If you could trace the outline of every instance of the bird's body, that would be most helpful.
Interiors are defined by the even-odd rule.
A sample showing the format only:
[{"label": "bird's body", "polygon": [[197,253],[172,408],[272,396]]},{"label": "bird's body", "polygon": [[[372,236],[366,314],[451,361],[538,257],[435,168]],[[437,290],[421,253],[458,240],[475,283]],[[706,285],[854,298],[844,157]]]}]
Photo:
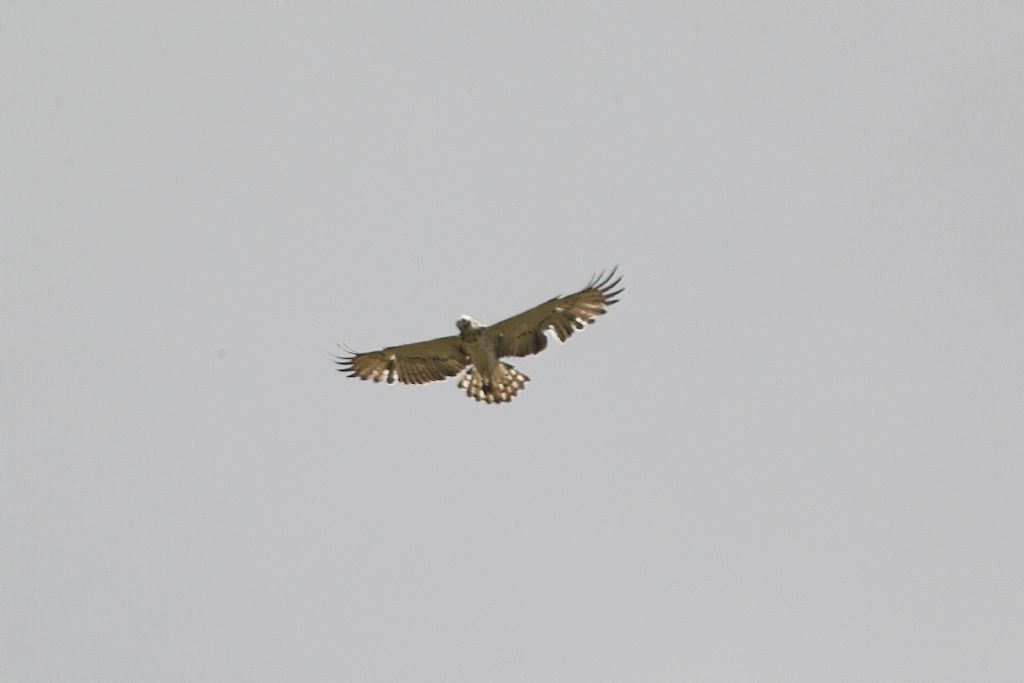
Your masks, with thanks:
[{"label": "bird's body", "polygon": [[512,366],[499,360],[496,337],[488,333],[488,329],[469,316],[463,315],[457,323],[464,349],[472,364],[459,384],[460,388],[466,389],[469,396],[488,403],[500,403],[512,400],[530,379],[518,371]]},{"label": "bird's body", "polygon": [[581,329],[605,312],[623,290],[612,291],[620,282],[613,269],[608,275],[595,277],[584,289],[572,295],[554,298],[523,313],[490,326],[484,326],[466,314],[457,321],[459,335],[387,348],[375,352],[357,353],[337,358],[339,369],[361,379],[416,384],[442,380],[456,375],[464,368],[468,368],[457,386],[466,390],[468,396],[487,403],[511,402],[530,379],[500,358],[510,356],[526,356],[541,352],[547,345],[546,332],[551,329],[562,343],[577,329]]},{"label": "bird's body", "polygon": [[457,323],[460,331],[459,336],[476,372],[484,379],[485,384],[490,384],[493,379],[494,372],[498,365],[497,349],[486,334],[486,328],[470,317],[463,315]]},{"label": "bird's body", "polygon": [[485,336],[486,328],[478,322],[469,316],[463,315],[456,324],[460,331],[459,336],[473,364],[483,373],[487,374],[492,371],[497,362],[497,354],[493,344],[489,343],[489,338]]}]

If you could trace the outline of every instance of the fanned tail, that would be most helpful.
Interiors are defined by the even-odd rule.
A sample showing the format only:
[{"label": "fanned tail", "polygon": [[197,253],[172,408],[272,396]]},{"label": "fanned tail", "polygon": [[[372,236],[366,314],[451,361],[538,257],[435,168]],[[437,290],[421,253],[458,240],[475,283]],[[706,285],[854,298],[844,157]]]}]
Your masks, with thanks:
[{"label": "fanned tail", "polygon": [[477,372],[474,366],[469,367],[457,386],[461,389],[466,389],[467,396],[473,398],[477,401],[483,401],[489,404],[508,402],[514,399],[530,379],[507,363],[500,363],[495,371],[495,381],[486,387],[483,375]]}]

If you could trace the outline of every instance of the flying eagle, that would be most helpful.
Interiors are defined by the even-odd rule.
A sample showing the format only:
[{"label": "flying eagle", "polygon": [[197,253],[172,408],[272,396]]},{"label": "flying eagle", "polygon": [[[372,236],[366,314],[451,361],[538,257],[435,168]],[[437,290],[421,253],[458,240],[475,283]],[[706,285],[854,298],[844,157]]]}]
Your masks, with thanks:
[{"label": "flying eagle", "polygon": [[607,307],[617,302],[616,298],[625,288],[615,289],[621,281],[614,267],[607,275],[599,274],[583,289],[571,295],[553,298],[542,304],[493,325],[485,326],[465,314],[456,323],[460,334],[427,341],[390,347],[377,351],[335,357],[339,370],[353,377],[376,382],[419,384],[443,380],[457,375],[468,366],[458,385],[470,398],[490,404],[512,401],[530,379],[510,365],[499,360],[504,357],[522,357],[538,353],[546,348],[548,341],[546,332],[550,330],[564,343],[577,329],[582,329],[606,312]]}]

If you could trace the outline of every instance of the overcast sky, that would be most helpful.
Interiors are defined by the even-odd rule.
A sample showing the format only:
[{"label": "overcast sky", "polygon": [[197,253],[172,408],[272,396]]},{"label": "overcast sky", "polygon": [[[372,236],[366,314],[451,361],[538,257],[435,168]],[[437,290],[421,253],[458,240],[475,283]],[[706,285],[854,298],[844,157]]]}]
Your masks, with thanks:
[{"label": "overcast sky", "polygon": [[[1024,6],[1018,3],[739,4],[183,3],[5,3],[0,10],[2,93],[2,587],[0,677],[8,681],[1019,681],[1024,674],[1024,409],[1024,132]],[[490,323],[585,284],[594,271],[619,264],[627,290],[609,314],[565,345],[513,362],[534,381],[509,406],[475,404],[450,382],[419,387],[373,385],[335,373],[329,357],[340,341],[362,351],[451,334],[461,313]]]}]

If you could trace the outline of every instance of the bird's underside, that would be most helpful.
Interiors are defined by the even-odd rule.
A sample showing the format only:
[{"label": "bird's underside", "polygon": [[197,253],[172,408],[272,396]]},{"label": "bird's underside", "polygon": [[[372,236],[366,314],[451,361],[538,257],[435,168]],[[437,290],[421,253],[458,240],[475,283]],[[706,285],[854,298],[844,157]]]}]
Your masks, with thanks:
[{"label": "bird's underside", "polygon": [[614,267],[608,275],[599,274],[582,290],[564,297],[557,297],[517,315],[490,326],[483,326],[468,316],[463,316],[457,321],[458,335],[385,348],[378,351],[335,356],[338,369],[349,376],[376,382],[419,384],[444,380],[465,371],[457,386],[477,401],[499,404],[513,400],[529,381],[528,377],[500,359],[507,357],[522,357],[538,353],[547,347],[549,330],[562,342],[606,312],[625,288],[615,289],[621,281]]}]

